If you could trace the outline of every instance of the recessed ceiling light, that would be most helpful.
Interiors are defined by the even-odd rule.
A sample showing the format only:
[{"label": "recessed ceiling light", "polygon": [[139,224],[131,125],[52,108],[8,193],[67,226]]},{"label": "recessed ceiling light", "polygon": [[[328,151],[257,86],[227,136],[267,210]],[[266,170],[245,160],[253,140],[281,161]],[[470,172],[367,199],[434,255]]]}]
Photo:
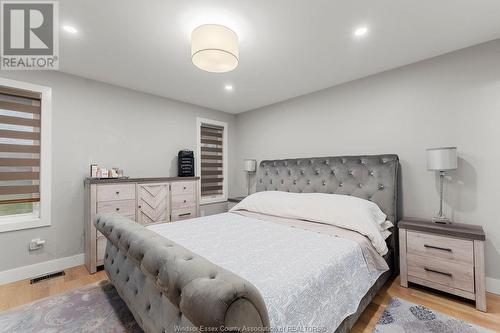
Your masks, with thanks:
[{"label": "recessed ceiling light", "polygon": [[77,29],[72,26],[68,25],[64,25],[63,28],[63,30],[67,32],[72,34],[76,34],[78,32]]},{"label": "recessed ceiling light", "polygon": [[354,34],[355,37],[361,37],[367,34],[368,32],[368,28],[366,26],[362,26],[355,29]]},{"label": "recessed ceiling light", "polygon": [[229,84],[226,84],[224,88],[226,91],[231,91],[233,90],[233,86]]}]

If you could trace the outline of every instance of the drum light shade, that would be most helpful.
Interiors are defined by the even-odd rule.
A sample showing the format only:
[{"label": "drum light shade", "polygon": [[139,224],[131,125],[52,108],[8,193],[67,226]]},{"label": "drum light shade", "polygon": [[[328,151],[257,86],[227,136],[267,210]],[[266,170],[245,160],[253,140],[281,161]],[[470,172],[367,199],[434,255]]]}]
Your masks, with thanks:
[{"label": "drum light shade", "polygon": [[200,26],[193,30],[191,37],[191,51],[193,64],[199,68],[208,72],[219,73],[229,72],[237,67],[239,59],[238,37],[235,32],[225,26],[214,24],[207,24]]},{"label": "drum light shade", "polygon": [[249,172],[255,172],[256,170],[256,160],[249,159],[245,159],[247,160],[244,160],[244,171]]},{"label": "drum light shade", "polygon": [[457,169],[457,147],[444,147],[442,148],[435,148],[427,149],[427,170],[435,170],[440,171]]}]

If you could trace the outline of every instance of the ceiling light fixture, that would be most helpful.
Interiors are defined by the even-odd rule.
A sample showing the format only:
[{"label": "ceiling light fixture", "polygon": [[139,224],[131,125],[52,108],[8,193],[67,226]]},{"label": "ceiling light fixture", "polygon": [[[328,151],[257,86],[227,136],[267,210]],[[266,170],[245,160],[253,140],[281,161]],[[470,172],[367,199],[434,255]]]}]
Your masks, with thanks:
[{"label": "ceiling light fixture", "polygon": [[228,72],[234,69],[238,66],[239,58],[238,37],[234,31],[224,26],[216,24],[205,24],[194,29],[191,35],[191,49],[192,61],[195,66],[203,70],[214,73],[221,73]]},{"label": "ceiling light fixture", "polygon": [[359,37],[361,37],[367,34],[368,32],[368,28],[364,26],[362,27],[358,27],[360,28],[355,29],[354,34],[354,36]]},{"label": "ceiling light fixture", "polygon": [[234,89],[232,85],[228,84],[226,84],[224,88],[225,88],[226,91],[232,91]]},{"label": "ceiling light fixture", "polygon": [[76,34],[77,33],[77,29],[69,25],[64,25],[63,28],[66,32],[73,34]]}]

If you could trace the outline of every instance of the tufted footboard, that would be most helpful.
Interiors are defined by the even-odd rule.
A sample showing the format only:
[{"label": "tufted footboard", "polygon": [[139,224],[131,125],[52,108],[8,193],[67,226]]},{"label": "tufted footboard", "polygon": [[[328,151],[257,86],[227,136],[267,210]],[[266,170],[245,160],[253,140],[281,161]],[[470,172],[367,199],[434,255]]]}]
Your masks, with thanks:
[{"label": "tufted footboard", "polygon": [[98,230],[108,238],[104,266],[109,278],[141,327],[147,332],[192,332],[196,328],[213,331],[222,330],[226,331],[249,330],[255,332],[268,331],[269,321],[266,306],[259,292],[252,284],[240,277],[212,263],[200,256],[126,218],[114,214],[100,215],[95,223]]}]

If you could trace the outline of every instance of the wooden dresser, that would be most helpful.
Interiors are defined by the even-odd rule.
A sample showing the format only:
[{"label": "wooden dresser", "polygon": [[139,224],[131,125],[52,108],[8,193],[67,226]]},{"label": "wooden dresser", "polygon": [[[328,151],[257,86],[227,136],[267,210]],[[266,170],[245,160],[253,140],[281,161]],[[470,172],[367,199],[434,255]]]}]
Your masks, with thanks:
[{"label": "wooden dresser", "polygon": [[473,300],[475,300],[477,310],[486,311],[484,248],[485,235],[483,229],[479,226],[456,223],[448,224],[439,224],[429,221],[414,219],[405,219],[399,222],[400,272],[401,286],[408,287],[408,281]]},{"label": "wooden dresser", "polygon": [[131,219],[141,224],[162,223],[177,221],[197,217],[199,213],[198,177],[169,177],[165,178],[139,178],[117,179],[98,179],[86,178],[85,183],[85,264],[90,273],[95,273],[98,266],[102,265],[103,261],[106,243],[106,238],[95,228],[94,224],[97,214],[102,213],[115,212]]}]

